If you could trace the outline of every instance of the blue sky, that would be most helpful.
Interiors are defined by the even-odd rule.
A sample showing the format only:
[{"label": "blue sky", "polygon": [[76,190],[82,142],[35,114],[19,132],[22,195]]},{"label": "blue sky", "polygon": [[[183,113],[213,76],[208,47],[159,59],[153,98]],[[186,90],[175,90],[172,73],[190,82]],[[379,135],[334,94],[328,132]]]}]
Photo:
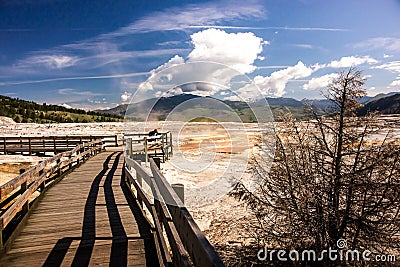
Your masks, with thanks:
[{"label": "blue sky", "polygon": [[[400,91],[400,1],[385,0],[381,1],[327,1],[305,0],[259,1],[113,1],[13,0],[1,0],[0,8],[0,94],[34,101],[68,105],[88,109],[113,107],[129,100],[133,93],[159,70],[178,64],[207,60],[220,63],[236,69],[250,77],[265,96],[304,98],[315,98],[320,96],[320,92],[338,72],[353,65],[364,71],[367,91],[371,96],[383,92]],[[223,94],[214,88],[208,95],[229,99],[229,95]],[[159,96],[160,92],[152,87],[147,96]]]}]

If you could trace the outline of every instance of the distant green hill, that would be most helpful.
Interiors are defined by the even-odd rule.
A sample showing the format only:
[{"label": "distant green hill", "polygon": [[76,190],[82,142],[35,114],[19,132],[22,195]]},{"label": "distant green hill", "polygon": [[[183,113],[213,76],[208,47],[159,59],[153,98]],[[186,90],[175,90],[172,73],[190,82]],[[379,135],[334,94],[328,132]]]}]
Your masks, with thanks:
[{"label": "distant green hill", "polygon": [[392,93],[387,96],[383,97],[376,97],[375,100],[372,100],[368,102],[362,107],[357,111],[358,115],[362,115],[363,116],[371,112],[376,112],[382,114],[400,114],[400,93]]},{"label": "distant green hill", "polygon": [[67,108],[62,106],[45,104],[47,103],[40,104],[30,101],[23,100],[0,95],[0,116],[4,116],[12,118],[16,122],[22,122],[27,123],[31,122],[38,123],[75,123],[98,122],[114,122],[123,121],[123,116],[112,114],[102,114],[98,112],[91,111],[87,112],[83,110],[79,109]]}]

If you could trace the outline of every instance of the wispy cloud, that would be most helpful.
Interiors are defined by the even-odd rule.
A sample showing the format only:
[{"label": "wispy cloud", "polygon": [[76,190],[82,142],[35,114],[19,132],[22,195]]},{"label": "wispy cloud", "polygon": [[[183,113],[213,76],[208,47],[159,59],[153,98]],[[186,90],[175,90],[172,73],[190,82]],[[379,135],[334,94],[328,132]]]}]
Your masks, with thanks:
[{"label": "wispy cloud", "polygon": [[371,38],[359,43],[353,45],[354,48],[368,50],[383,49],[386,51],[395,52],[399,53],[400,51],[400,38],[386,37],[378,37],[376,38]]},{"label": "wispy cloud", "polygon": [[84,89],[85,88],[72,88],[68,87],[66,88],[52,89],[46,99],[46,102],[49,103],[61,105],[66,104],[73,107],[81,107],[85,106],[92,105],[91,109],[95,108],[99,104],[107,104],[106,97],[107,94]]},{"label": "wispy cloud", "polygon": [[397,75],[397,77],[391,82],[389,86],[395,87],[400,86],[400,61],[392,61],[374,67],[372,68],[379,69],[383,69],[391,72]]},{"label": "wispy cloud", "polygon": [[349,29],[338,28],[334,28],[312,27],[292,27],[282,26],[260,27],[242,26],[220,25],[190,25],[185,28],[199,29],[208,28],[229,29],[233,29],[254,30],[277,30],[298,31],[349,31]]},{"label": "wispy cloud", "polygon": [[104,94],[95,93],[90,91],[85,91],[69,88],[62,88],[57,90],[59,94],[64,95],[70,95],[87,96],[99,96]]},{"label": "wispy cloud", "polygon": [[310,49],[314,49],[314,46],[310,44],[293,44],[290,46],[298,47],[296,48]]},{"label": "wispy cloud", "polygon": [[7,6],[25,5],[40,5],[50,3],[65,1],[66,0],[2,0],[0,3]]},{"label": "wispy cloud", "polygon": [[117,62],[122,62],[131,59],[135,58],[154,57],[165,55],[177,54],[184,53],[190,51],[189,49],[155,49],[153,50],[129,51],[116,51],[104,53],[87,57],[82,59],[81,62],[83,64],[90,65],[96,67],[98,67]]},{"label": "wispy cloud", "polygon": [[0,32],[29,32],[36,31],[36,29],[24,28],[2,28],[4,29],[0,29]]},{"label": "wispy cloud", "polygon": [[103,38],[113,38],[138,33],[159,31],[184,30],[192,27],[217,24],[241,18],[259,18],[267,16],[264,6],[255,1],[218,1],[199,4],[191,4],[181,7],[169,8],[159,12],[155,12],[136,21],[125,27],[122,27],[116,31],[100,36]]},{"label": "wispy cloud", "polygon": [[[122,64],[116,67],[118,68],[122,67],[123,61],[127,61],[134,58],[153,57],[168,55],[182,54],[189,51],[184,49],[157,49],[142,51],[127,51],[123,46],[134,35],[149,32],[160,31],[179,30],[186,31],[190,25],[194,24],[199,25],[204,25],[224,23],[234,21],[240,19],[250,19],[265,18],[266,12],[263,5],[256,0],[251,0],[246,2],[221,0],[223,1],[210,2],[197,4],[190,4],[178,7],[170,8],[148,14],[126,26],[111,32],[99,35],[92,38],[86,39],[73,43],[35,52],[31,52],[29,56],[18,61],[10,67],[8,71],[16,77],[24,74],[22,73],[39,74],[44,74],[46,70],[50,69],[55,71],[74,66],[73,71],[89,68],[99,68],[111,64]],[[174,44],[171,42],[164,45],[169,45]],[[40,80],[40,82],[45,82],[49,80]]]},{"label": "wispy cloud", "polygon": [[[4,73],[8,72],[19,75],[22,75],[26,73],[35,74],[40,74],[49,70],[56,71],[61,71],[72,66],[76,70],[91,68],[92,69],[103,67],[110,64],[121,64],[129,60],[137,58],[156,57],[164,55],[169,55],[185,53],[189,52],[189,49],[160,49],[146,50],[124,51],[119,51],[118,48],[107,50],[95,50],[88,52],[92,54],[84,55],[89,53],[83,53],[79,56],[68,56],[60,54],[65,53],[72,54],[71,50],[65,50],[57,48],[51,50],[35,52],[34,54],[16,62],[13,66],[6,68],[3,67]],[[57,55],[53,55],[50,53],[61,53]]]},{"label": "wispy cloud", "polygon": [[77,63],[79,59],[77,56],[57,55],[38,55],[34,56],[31,56],[17,63],[17,67],[22,68],[30,68],[32,67],[37,68],[41,66],[43,66],[47,68],[48,69],[60,69],[73,66]]},{"label": "wispy cloud", "polygon": [[257,66],[257,69],[281,69],[291,67],[288,65],[272,65],[268,66]]},{"label": "wispy cloud", "polygon": [[400,74],[400,61],[392,61],[374,67],[372,68],[379,69],[384,69],[390,71],[394,73],[396,73]]},{"label": "wispy cloud", "polygon": [[[35,28],[0,28],[0,32],[34,32],[39,30]],[[59,28],[58,31],[88,31],[99,30],[102,28],[94,28],[86,27],[83,27],[79,28]]]},{"label": "wispy cloud", "polygon": [[14,85],[29,84],[42,83],[59,81],[78,80],[102,79],[121,78],[137,77],[141,76],[145,76],[149,74],[149,72],[136,72],[132,73],[121,74],[111,75],[89,76],[62,77],[58,78],[46,79],[34,80],[18,81],[4,82],[0,82],[0,86]]},{"label": "wispy cloud", "polygon": [[177,40],[173,41],[167,41],[158,43],[159,46],[174,46],[182,43],[182,41],[178,41]]}]

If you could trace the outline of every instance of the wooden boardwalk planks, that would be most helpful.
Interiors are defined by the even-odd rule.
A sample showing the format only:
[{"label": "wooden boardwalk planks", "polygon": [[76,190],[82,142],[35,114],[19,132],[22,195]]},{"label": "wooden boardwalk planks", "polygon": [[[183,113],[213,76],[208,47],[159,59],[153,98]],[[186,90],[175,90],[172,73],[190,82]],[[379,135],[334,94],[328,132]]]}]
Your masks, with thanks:
[{"label": "wooden boardwalk planks", "polygon": [[91,159],[68,175],[54,187],[48,190],[36,209],[34,210],[22,232],[14,242],[11,249],[0,260],[0,266],[88,266],[98,265],[103,266],[158,266],[151,230],[140,209],[132,198],[122,180],[123,157],[121,152],[104,152]]}]

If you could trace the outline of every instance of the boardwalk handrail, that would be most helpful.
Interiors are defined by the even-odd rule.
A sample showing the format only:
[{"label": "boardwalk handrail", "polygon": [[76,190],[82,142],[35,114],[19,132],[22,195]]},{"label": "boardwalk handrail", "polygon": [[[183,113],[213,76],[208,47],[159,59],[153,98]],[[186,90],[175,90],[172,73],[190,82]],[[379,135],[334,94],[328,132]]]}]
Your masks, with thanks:
[{"label": "boardwalk handrail", "polygon": [[[168,160],[173,153],[172,138],[172,133],[169,131],[165,132],[160,132],[153,136],[149,136],[148,133],[124,133],[123,144],[127,150],[128,155],[144,153],[144,159],[147,163],[148,159],[151,154],[155,156],[161,156],[163,161]],[[159,149],[163,152],[160,153],[156,153],[157,149]],[[155,150],[151,152],[151,150]]]},{"label": "boardwalk handrail", "polygon": [[[0,250],[4,249],[5,243],[3,240],[4,231],[6,228],[12,221],[24,216],[29,211],[31,198],[34,192],[39,191],[41,195],[49,186],[53,184],[54,179],[59,177],[64,173],[81,162],[96,154],[103,149],[103,141],[99,139],[93,141],[78,145],[70,151],[60,153],[51,158],[44,160],[1,186],[0,187],[0,204],[3,208],[6,204],[8,207],[3,211],[0,217]],[[7,204],[13,202],[10,206]]]},{"label": "boardwalk handrail", "polygon": [[[147,172],[138,162],[126,156],[124,169],[127,184],[134,187],[136,192],[136,197],[140,204],[143,202],[148,210],[149,210],[153,220],[152,224],[156,232],[157,239],[156,245],[159,249],[159,258],[162,264],[168,266],[174,265],[175,266],[224,266],[224,265],[218,254],[201,231],[189,212],[158,168],[153,159],[150,159],[150,164],[152,175]],[[142,186],[143,179],[152,190],[152,196],[147,195]],[[167,241],[169,243],[172,253],[172,259],[168,252]],[[164,237],[163,228],[167,236],[167,240],[164,240]]]},{"label": "boardwalk handrail", "polygon": [[102,139],[105,146],[118,146],[118,135],[55,135],[53,136],[0,136],[0,153],[7,154],[7,153],[24,152],[28,152],[30,156],[33,152],[55,152],[53,153],[68,151],[77,145],[83,142],[89,142],[93,140]]}]

